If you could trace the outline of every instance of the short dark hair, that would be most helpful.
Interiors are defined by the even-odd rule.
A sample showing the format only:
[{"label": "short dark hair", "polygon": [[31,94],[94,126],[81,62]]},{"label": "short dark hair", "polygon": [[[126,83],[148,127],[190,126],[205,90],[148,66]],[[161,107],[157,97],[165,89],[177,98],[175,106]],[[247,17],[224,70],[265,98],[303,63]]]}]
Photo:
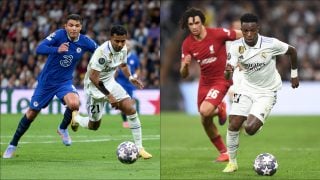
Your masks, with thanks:
[{"label": "short dark hair", "polygon": [[258,17],[255,15],[251,13],[247,13],[243,15],[242,15],[240,19],[241,23],[241,24],[245,22],[249,23],[247,22],[253,22],[258,23]]},{"label": "short dark hair", "polygon": [[113,36],[114,34],[119,35],[127,35],[127,30],[123,27],[125,26],[119,25],[115,25],[111,28],[110,35]]},{"label": "short dark hair", "polygon": [[83,21],[81,16],[77,14],[71,14],[67,16],[66,23],[70,20],[73,20],[80,21],[81,24],[82,22]]},{"label": "short dark hair", "polygon": [[184,29],[188,29],[188,21],[189,17],[192,17],[199,16],[201,20],[201,23],[204,24],[206,19],[202,11],[198,9],[194,8],[189,8],[189,9],[185,11],[180,21],[181,28]]}]

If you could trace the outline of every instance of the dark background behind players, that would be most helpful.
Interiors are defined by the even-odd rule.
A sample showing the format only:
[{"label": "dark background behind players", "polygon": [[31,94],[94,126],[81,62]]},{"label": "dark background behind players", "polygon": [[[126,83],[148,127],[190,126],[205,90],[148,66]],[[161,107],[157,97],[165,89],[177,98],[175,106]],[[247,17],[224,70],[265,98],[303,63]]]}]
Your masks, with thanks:
[{"label": "dark background behind players", "polygon": [[[160,58],[160,0],[124,0],[120,1],[114,0],[70,0],[66,1],[54,0],[31,0],[25,1],[11,0],[0,0],[0,16],[1,20],[0,29],[0,67],[1,73],[0,78],[1,84],[1,88],[34,88],[37,82],[36,79],[44,64],[45,56],[35,55],[35,48],[41,39],[43,39],[58,28],[62,28],[63,23],[62,20],[68,13],[76,13],[80,15],[84,18],[82,32],[92,38],[100,45],[109,38],[107,33],[113,24],[123,24],[128,30],[130,40],[134,45],[134,50],[139,57],[141,64],[141,78],[146,88],[159,88]],[[78,66],[74,80],[74,85],[78,88],[83,88],[83,80],[90,55],[86,53]]]},{"label": "dark background behind players", "polygon": [[[178,19],[187,7],[196,7],[204,9],[207,20],[208,26],[230,27],[232,22],[237,19],[246,12],[252,12],[258,15],[261,23],[260,34],[267,36],[272,36],[277,38],[282,41],[287,42],[297,47],[299,68],[299,77],[301,81],[320,81],[320,1],[307,1],[295,0],[291,1],[287,0],[278,1],[274,0],[267,1],[263,0],[258,1],[254,0],[233,1],[229,0],[225,1],[186,1],[183,3],[174,1],[162,0],[161,3],[161,50],[162,54],[161,65],[161,110],[178,110],[183,108],[181,93],[178,86],[178,82],[182,82],[179,76],[180,59],[181,45],[176,42],[181,42],[184,37],[184,33],[179,28]],[[277,63],[278,70],[284,81],[290,80],[290,62],[286,56],[279,56]],[[199,72],[194,71],[190,73],[188,81],[192,81],[198,77]],[[193,70],[198,68],[189,68]]]}]

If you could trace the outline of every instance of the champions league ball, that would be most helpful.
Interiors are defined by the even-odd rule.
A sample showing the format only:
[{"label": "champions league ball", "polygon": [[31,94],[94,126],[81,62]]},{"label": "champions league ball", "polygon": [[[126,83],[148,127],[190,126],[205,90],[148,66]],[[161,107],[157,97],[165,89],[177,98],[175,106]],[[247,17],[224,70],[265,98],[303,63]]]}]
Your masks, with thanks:
[{"label": "champions league ball", "polygon": [[127,164],[131,164],[135,162],[138,159],[139,155],[138,147],[132,142],[128,141],[125,141],[118,145],[116,153],[119,161],[122,163]]},{"label": "champions league ball", "polygon": [[276,159],[272,154],[268,153],[262,153],[257,156],[254,162],[254,168],[255,172],[259,175],[266,176],[271,176],[275,174],[277,170],[278,166],[277,160]]}]

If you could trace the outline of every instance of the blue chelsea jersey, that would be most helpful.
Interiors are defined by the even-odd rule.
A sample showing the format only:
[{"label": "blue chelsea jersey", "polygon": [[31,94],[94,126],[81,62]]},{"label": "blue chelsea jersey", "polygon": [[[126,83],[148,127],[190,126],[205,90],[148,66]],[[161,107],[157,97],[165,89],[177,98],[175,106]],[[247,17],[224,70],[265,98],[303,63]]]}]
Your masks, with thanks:
[{"label": "blue chelsea jersey", "polygon": [[[78,62],[86,51],[89,51],[93,53],[98,46],[93,40],[86,36],[81,34],[77,40],[71,41],[68,37],[66,29],[59,29],[50,35],[39,44],[36,50],[37,54],[48,55],[48,57],[45,65],[38,77],[38,83],[43,85],[50,86],[54,86],[63,84],[68,83],[72,83],[73,75],[72,75],[75,69]],[[67,52],[58,53],[58,47],[64,43],[68,43],[69,47]]]}]

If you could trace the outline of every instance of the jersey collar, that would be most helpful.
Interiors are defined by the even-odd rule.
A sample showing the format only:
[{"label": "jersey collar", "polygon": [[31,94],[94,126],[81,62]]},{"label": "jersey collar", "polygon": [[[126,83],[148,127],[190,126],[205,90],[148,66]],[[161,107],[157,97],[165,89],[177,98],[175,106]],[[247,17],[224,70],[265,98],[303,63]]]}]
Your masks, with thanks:
[{"label": "jersey collar", "polygon": [[262,40],[262,36],[261,38],[260,34],[258,34],[258,40],[256,44],[255,43],[255,47],[254,45],[253,47],[246,44],[244,38],[242,40],[243,45],[248,49],[251,49],[249,48],[253,49],[257,49],[261,48]]},{"label": "jersey collar", "polygon": [[80,32],[79,35],[74,41],[72,41],[67,32],[66,31],[68,39],[72,42],[75,42],[79,41],[80,36]]},{"label": "jersey collar", "polygon": [[120,52],[116,52],[113,48],[110,40],[107,45],[109,50],[112,54],[117,54]]}]

